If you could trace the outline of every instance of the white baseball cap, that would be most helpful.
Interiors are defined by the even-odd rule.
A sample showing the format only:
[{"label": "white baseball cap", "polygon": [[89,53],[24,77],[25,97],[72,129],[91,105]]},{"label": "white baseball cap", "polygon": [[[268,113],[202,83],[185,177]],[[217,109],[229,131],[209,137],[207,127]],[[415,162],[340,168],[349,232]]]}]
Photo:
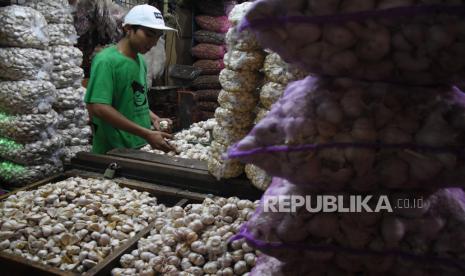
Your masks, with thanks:
[{"label": "white baseball cap", "polygon": [[139,5],[133,7],[126,15],[124,19],[123,26],[128,25],[138,25],[154,29],[170,31],[177,31],[177,30],[166,26],[162,15],[160,11],[156,8],[152,6],[147,4]]}]

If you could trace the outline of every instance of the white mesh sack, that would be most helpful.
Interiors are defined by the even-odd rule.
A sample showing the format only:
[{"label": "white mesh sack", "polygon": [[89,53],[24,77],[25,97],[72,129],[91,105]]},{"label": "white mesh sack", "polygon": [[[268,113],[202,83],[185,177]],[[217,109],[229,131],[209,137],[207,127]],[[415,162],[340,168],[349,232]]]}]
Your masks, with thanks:
[{"label": "white mesh sack", "polygon": [[77,106],[81,106],[83,105],[83,101],[86,90],[84,87],[75,88],[73,87],[67,87],[69,88],[57,89],[56,92],[56,99],[53,105],[53,107],[57,110],[73,109]]},{"label": "white mesh sack", "polygon": [[0,79],[9,80],[47,80],[50,78],[49,74],[52,69],[52,57],[49,51],[27,48],[0,48]]},{"label": "white mesh sack", "polygon": [[82,127],[84,126],[88,123],[89,119],[88,113],[85,107],[79,106],[77,108],[65,110],[60,110],[60,112],[58,120],[58,126],[57,124],[58,129],[62,129],[78,127]]},{"label": "white mesh sack", "polygon": [[60,71],[67,70],[72,68],[81,66],[82,62],[83,54],[78,48],[71,46],[67,46],[59,45],[57,46],[52,46],[48,47],[48,51],[49,50],[53,57],[53,71]]},{"label": "white mesh sack", "polygon": [[243,71],[236,71],[228,69],[224,69],[220,72],[219,79],[220,83],[223,88],[228,91],[234,92],[247,91],[254,91],[259,84],[261,77],[257,72]]},{"label": "white mesh sack", "polygon": [[47,135],[46,132],[48,128],[55,128],[58,121],[58,116],[55,111],[51,110],[48,114],[33,114],[23,115],[9,116],[4,114],[0,114],[0,136],[6,138],[20,142],[30,142],[42,139]]},{"label": "white mesh sack", "polygon": [[55,101],[55,88],[52,83],[45,81],[39,81],[41,80],[33,81],[28,80],[24,81],[6,81],[0,82],[0,110],[9,114],[26,114],[47,113],[51,110],[53,102]]},{"label": "white mesh sack", "polygon": [[49,37],[47,27],[47,22],[41,13],[31,8],[14,5],[13,5],[0,8],[0,46],[18,47],[44,49],[49,43]]},{"label": "white mesh sack", "polygon": [[78,36],[75,29],[74,25],[70,24],[49,24],[48,27],[48,31],[50,39],[50,45],[64,45],[71,46],[77,43]]},{"label": "white mesh sack", "polygon": [[89,139],[91,135],[91,129],[89,126],[85,126],[80,128],[76,127],[65,129],[61,129],[63,130],[58,129],[57,132],[62,138],[66,146],[84,146],[89,144]]},{"label": "white mesh sack", "polygon": [[247,176],[247,177],[255,187],[263,191],[264,191],[268,188],[271,183],[272,177],[268,175],[265,171],[256,166],[252,164],[246,164],[245,167],[245,172]]},{"label": "white mesh sack", "polygon": [[52,23],[73,24],[74,20],[72,14],[71,15],[72,9],[67,0],[26,0],[25,5],[34,9],[40,12],[45,18],[49,24]]},{"label": "white mesh sack", "polygon": [[56,135],[46,139],[24,144],[17,143],[11,140],[7,139],[0,138],[0,158],[24,165],[36,165],[46,163],[50,161],[54,157],[55,153],[59,150],[64,146],[64,142],[60,136]]},{"label": "white mesh sack", "polygon": [[273,82],[266,82],[262,87],[260,91],[260,103],[267,109],[271,109],[271,107],[283,94],[286,86],[279,83]]},{"label": "white mesh sack", "polygon": [[287,63],[276,53],[271,53],[266,56],[263,69],[266,77],[270,80],[274,82],[280,83],[286,85],[290,82],[302,79],[308,75],[307,73]]},{"label": "white mesh sack", "polygon": [[77,88],[81,86],[82,80],[84,76],[84,72],[82,68],[78,67],[73,67],[71,68],[66,70],[60,71],[53,71],[50,73],[50,77],[52,82],[55,86],[55,87],[59,89],[67,87],[72,87]]},{"label": "white mesh sack", "polygon": [[221,90],[218,96],[217,100],[221,107],[227,109],[234,111],[241,112],[248,112],[252,110],[256,106],[257,102],[257,97],[252,93],[230,92],[225,90]]}]

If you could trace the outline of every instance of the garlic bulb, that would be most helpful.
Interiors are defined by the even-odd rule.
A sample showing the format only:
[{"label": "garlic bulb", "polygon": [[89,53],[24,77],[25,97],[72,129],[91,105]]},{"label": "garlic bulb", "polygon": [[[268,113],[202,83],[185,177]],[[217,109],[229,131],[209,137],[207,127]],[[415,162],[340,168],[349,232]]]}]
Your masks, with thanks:
[{"label": "garlic bulb", "polygon": [[43,15],[39,12],[31,8],[14,5],[4,7],[0,8],[0,26],[3,26],[0,30],[0,45],[4,46],[45,49],[49,42],[49,37],[47,28],[47,23]]}]

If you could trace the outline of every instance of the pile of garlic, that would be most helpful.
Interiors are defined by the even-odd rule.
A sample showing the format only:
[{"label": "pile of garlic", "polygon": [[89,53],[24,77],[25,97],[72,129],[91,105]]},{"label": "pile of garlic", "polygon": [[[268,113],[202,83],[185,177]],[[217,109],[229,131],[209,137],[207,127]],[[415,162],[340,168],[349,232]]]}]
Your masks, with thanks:
[{"label": "pile of garlic", "polygon": [[[264,61],[263,71],[265,75],[265,82],[260,89],[260,95],[259,102],[255,109],[256,115],[254,122],[255,125],[264,118],[271,108],[271,107],[283,94],[287,84],[293,81],[304,78],[308,74],[287,63],[276,53],[268,51],[269,52]],[[252,164],[245,164],[245,172],[248,178],[254,186],[261,190],[265,190],[271,184],[271,177],[263,170],[257,166]]]},{"label": "pile of garlic", "polygon": [[123,188],[111,180],[88,179],[73,177],[60,182],[47,184],[35,190],[18,192],[0,203],[0,248],[3,252],[18,255],[30,260],[38,262],[65,270],[71,270],[81,273],[91,268],[111,253],[115,249],[134,236],[156,218],[164,216],[165,206],[157,204],[157,199],[144,192]]},{"label": "pile of garlic", "polygon": [[[228,19],[233,26],[228,30],[227,39],[230,44],[224,58],[225,69],[220,72],[219,80],[222,87],[218,100],[220,107],[215,110],[215,117],[219,125],[213,129],[213,136],[216,143],[212,145],[212,154],[208,161],[208,168],[210,173],[218,179],[223,178],[230,178],[240,176],[244,171],[244,165],[235,160],[225,160],[222,156],[227,148],[239,140],[249,131],[252,126],[255,115],[253,111],[258,99],[255,90],[260,84],[262,77],[258,70],[263,67],[264,54],[251,34],[243,36],[236,27],[240,17],[244,15],[251,6],[250,2],[236,5],[229,15]],[[241,36],[241,42],[235,42]]]},{"label": "pile of garlic", "polygon": [[[173,136],[173,140],[169,140],[168,143],[176,148],[178,155],[174,152],[165,153],[170,156],[175,156],[188,159],[194,159],[198,160],[207,161],[209,158],[211,136],[211,132],[217,124],[215,119],[208,119],[210,120],[198,122],[191,125],[189,129],[181,131],[177,133]],[[152,149],[150,145],[146,145],[145,147],[141,148],[141,150],[153,153],[160,154],[165,154],[163,151]]]},{"label": "pile of garlic", "polygon": [[228,240],[239,231],[244,222],[250,219],[258,203],[240,199],[236,197],[226,198],[205,199],[202,204],[189,204],[184,208],[177,206],[166,209],[166,217],[160,217],[155,220],[155,226],[148,237],[141,239],[138,243],[138,247],[129,254],[123,255],[120,260],[121,268],[112,269],[112,275],[154,275],[160,273],[164,275],[193,275],[197,276],[204,275],[246,275],[255,266],[256,258],[256,251],[242,240],[233,241],[228,247]]}]

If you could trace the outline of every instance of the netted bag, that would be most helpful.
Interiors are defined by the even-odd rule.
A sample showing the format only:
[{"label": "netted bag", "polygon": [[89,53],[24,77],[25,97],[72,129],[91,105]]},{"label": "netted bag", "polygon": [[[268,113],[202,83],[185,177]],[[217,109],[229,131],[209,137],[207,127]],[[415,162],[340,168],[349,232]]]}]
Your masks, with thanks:
[{"label": "netted bag", "polygon": [[359,82],[348,79],[320,79],[309,77],[305,79],[289,84],[283,97],[274,105],[268,115],[254,127],[249,136],[243,139],[230,154],[231,157],[237,157],[245,162],[257,165],[272,175],[286,178],[299,185],[308,185],[326,190],[336,190],[350,187],[359,191],[374,190],[381,186],[394,189],[428,188],[448,185],[448,187],[463,186],[465,182],[465,162],[463,152],[465,128],[465,95],[455,87],[424,87],[406,86],[382,83]]},{"label": "netted bag", "polygon": [[198,77],[192,82],[192,86],[194,89],[201,90],[214,90],[219,89],[222,87],[221,86],[218,75],[203,75]]},{"label": "netted bag", "polygon": [[234,128],[221,126],[215,126],[213,129],[212,133],[214,140],[221,144],[227,145],[231,145],[236,142],[237,142],[245,136],[249,131],[249,129]]},{"label": "netted bag", "polygon": [[220,90],[196,90],[198,91],[193,91],[194,95],[194,99],[197,101],[216,101],[220,92]]},{"label": "netted bag", "polygon": [[236,3],[236,1],[223,0],[224,1],[210,0],[198,0],[200,1],[195,1],[194,3],[196,7],[199,11],[201,13],[214,16],[220,16],[229,14],[233,8]]},{"label": "netted bag", "polygon": [[92,147],[91,145],[85,145],[83,146],[70,146],[63,148],[63,153],[62,158],[63,162],[69,163],[73,157],[75,157],[78,152],[90,152]]},{"label": "netted bag", "polygon": [[84,146],[88,145],[90,141],[90,137],[92,133],[91,129],[88,125],[84,127],[72,127],[65,129],[59,129],[57,130],[57,134],[61,136],[66,146]]},{"label": "netted bag", "polygon": [[[282,179],[274,178],[255,213],[244,226],[237,238],[244,238],[253,247],[284,262],[293,262],[298,259],[313,262],[320,262],[325,265],[314,270],[318,275],[331,267],[336,267],[347,273],[362,273],[369,275],[377,273],[385,275],[407,275],[409,270],[416,273],[428,273],[419,275],[459,275],[465,271],[465,260],[462,253],[465,249],[462,242],[465,238],[461,230],[465,221],[464,217],[465,207],[465,193],[459,188],[443,189],[426,192],[411,192],[405,193],[381,191],[371,196],[354,195],[349,193],[325,194],[316,194]],[[277,200],[297,200],[304,197],[307,202],[300,202],[306,205],[286,207],[278,207]],[[364,200],[363,206],[355,201]],[[331,200],[335,205],[326,204]]]},{"label": "netted bag", "polygon": [[260,90],[260,103],[267,109],[271,109],[271,106],[283,95],[285,88],[285,86],[279,83],[273,82],[268,82],[264,84]]},{"label": "netted bag", "polygon": [[42,139],[46,139],[43,137],[47,137],[45,132],[49,128],[54,128],[58,122],[58,115],[53,109],[49,113],[45,114],[37,114],[19,115],[9,116],[4,114],[0,114],[0,136],[6,138],[22,143],[26,143],[36,141]]},{"label": "netted bag", "polygon": [[244,165],[239,162],[235,160],[225,160],[221,157],[226,151],[227,146],[225,146],[219,143],[214,141],[211,147],[211,155],[207,162],[209,171],[212,175],[218,179],[226,178],[232,178],[236,177],[240,175],[244,172]]},{"label": "netted bag", "polygon": [[72,87],[77,88],[81,86],[83,77],[84,77],[84,72],[82,68],[78,67],[73,67],[68,69],[60,71],[52,71],[50,74],[51,81],[57,89],[65,88],[68,87]]},{"label": "netted bag", "polygon": [[246,164],[245,167],[245,172],[247,176],[247,177],[255,187],[263,191],[265,191],[269,186],[271,182],[271,176],[268,175],[265,171],[254,165],[250,164]]},{"label": "netted bag", "polygon": [[228,49],[234,49],[242,51],[251,51],[261,49],[261,47],[253,32],[246,29],[239,32],[238,27],[233,27],[228,30],[225,37],[226,41],[227,46],[228,44]]},{"label": "netted bag", "polygon": [[78,48],[71,46],[65,46],[59,45],[57,46],[52,46],[48,47],[48,51],[49,50],[53,57],[53,71],[62,71],[81,66],[82,62],[83,54]]},{"label": "netted bag", "polygon": [[86,90],[84,87],[77,88],[77,89],[73,87],[67,87],[69,88],[57,89],[56,92],[56,100],[53,105],[53,107],[57,110],[73,109],[77,106],[82,106],[83,104],[84,97]]},{"label": "netted bag", "polygon": [[60,129],[72,128],[77,127],[82,127],[88,124],[89,120],[89,116],[87,111],[85,107],[81,106],[80,106],[73,109],[64,110],[60,110],[60,114],[59,115],[57,128]]},{"label": "netted bag", "polygon": [[75,29],[74,25],[70,24],[49,24],[48,27],[48,31],[50,39],[50,43],[48,43],[52,46],[58,45],[71,46],[75,45],[77,42],[78,36]]},{"label": "netted bag", "polygon": [[310,72],[338,77],[348,77],[362,80],[377,81],[389,81],[419,85],[453,83],[462,82],[465,75],[465,52],[463,41],[465,30],[465,20],[462,15],[465,8],[462,1],[356,1],[349,0],[339,1],[294,1],[291,6],[285,1],[275,1],[263,0],[255,3],[243,22],[242,27],[248,26],[252,28],[264,48],[269,48],[282,56],[284,60]]},{"label": "netted bag", "polygon": [[45,18],[48,23],[53,23],[72,24],[75,22],[71,13],[72,9],[67,0],[26,0],[25,5],[34,9],[40,12]]},{"label": "netted bag", "polygon": [[41,164],[48,163],[52,160],[54,155],[58,150],[64,146],[64,143],[60,136],[55,136],[46,139],[33,142],[32,143],[22,144],[8,139],[0,138],[0,158],[11,161],[18,164],[25,165],[36,165]]},{"label": "netted bag", "polygon": [[234,6],[234,7],[229,14],[228,17],[229,22],[234,26],[239,24],[241,20],[245,17],[246,13],[249,11],[253,4],[252,2],[243,2],[245,3],[238,4]]},{"label": "netted bag", "polygon": [[231,50],[226,53],[224,57],[224,63],[228,69],[236,70],[237,71],[241,70],[246,71],[257,71],[263,67],[264,55],[263,51],[248,51]]},{"label": "netted bag", "polygon": [[268,109],[263,108],[259,106],[257,106],[256,110],[255,108],[256,117],[254,121],[254,124],[256,124],[262,120],[264,118],[265,118],[269,111]]},{"label": "netted bag", "polygon": [[286,85],[290,82],[305,78],[309,74],[297,68],[296,67],[286,63],[277,53],[271,53],[266,56],[264,63],[263,70],[265,75],[269,80]]},{"label": "netted bag", "polygon": [[25,186],[34,182],[45,178],[61,171],[62,171],[62,167],[59,163],[55,164],[47,164],[31,166],[25,166],[19,165],[8,161],[0,162],[0,180],[9,185],[13,187],[20,187]]},{"label": "netted bag", "polygon": [[4,81],[0,82],[0,110],[8,114],[28,114],[47,113],[52,109],[52,105],[55,100],[55,87],[50,82],[44,81]]},{"label": "netted bag", "polygon": [[195,21],[201,29],[202,29],[214,32],[222,33],[226,33],[228,30],[230,26],[230,24],[227,17],[225,16],[218,16],[198,15],[199,16],[195,16]]},{"label": "netted bag", "polygon": [[15,5],[13,5],[0,8],[0,27],[0,45],[4,46],[13,47],[35,48],[40,49],[45,49],[49,42],[49,37],[47,27],[47,22],[41,13],[28,7],[23,7]]},{"label": "netted bag", "polygon": [[219,74],[224,67],[224,64],[222,59],[215,60],[211,60],[205,59],[207,60],[199,60],[195,62],[194,62],[193,66],[198,68],[201,69],[201,75],[212,75]]},{"label": "netted bag", "polygon": [[199,43],[203,43],[219,45],[224,45],[225,43],[225,34],[223,33],[214,32],[205,30],[199,30],[195,32],[194,33],[194,39]]},{"label": "netted bag", "polygon": [[231,128],[248,128],[252,125],[254,118],[254,114],[251,112],[239,112],[235,110],[231,110],[224,108],[220,107],[215,110],[215,117],[218,124],[219,125]]},{"label": "netted bag", "polygon": [[253,93],[231,92],[225,90],[221,90],[218,97],[218,102],[222,108],[230,110],[234,112],[240,112],[244,113],[246,112],[251,113],[257,103],[257,98]]},{"label": "netted bag", "polygon": [[232,92],[250,91],[254,91],[261,81],[261,77],[259,73],[255,72],[247,71],[236,71],[228,69],[223,69],[219,76],[219,81],[223,89]]},{"label": "netted bag", "polygon": [[7,80],[47,80],[51,77],[49,75],[52,69],[53,63],[51,54],[47,51],[37,49],[25,48],[0,48],[0,79]]},{"label": "netted bag", "polygon": [[226,51],[225,47],[222,45],[218,45],[203,43],[201,43],[191,48],[191,52],[193,56],[199,59],[209,59],[211,60],[222,59]]}]

